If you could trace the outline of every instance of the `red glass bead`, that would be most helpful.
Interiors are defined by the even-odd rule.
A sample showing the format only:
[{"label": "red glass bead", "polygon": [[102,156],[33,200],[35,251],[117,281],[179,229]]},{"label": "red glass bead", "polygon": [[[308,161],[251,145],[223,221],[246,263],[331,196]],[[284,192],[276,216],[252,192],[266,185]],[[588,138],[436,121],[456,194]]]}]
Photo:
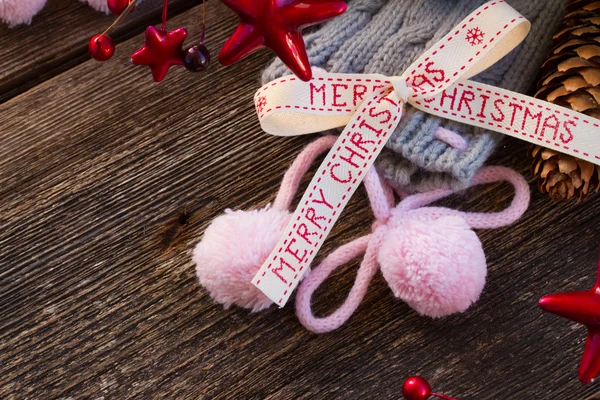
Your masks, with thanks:
[{"label": "red glass bead", "polygon": [[118,16],[119,15],[125,10],[131,1],[132,0],[107,0],[107,5],[109,9],[113,14]]},{"label": "red glass bead", "polygon": [[186,49],[183,54],[183,64],[189,71],[194,72],[201,72],[207,69],[210,63],[211,56],[209,50],[203,45],[195,45]]},{"label": "red glass bead", "polygon": [[91,57],[98,61],[105,61],[111,58],[115,51],[115,46],[113,41],[108,35],[98,34],[91,38],[88,45],[88,50]]},{"label": "red glass bead", "polygon": [[402,391],[404,397],[408,400],[427,400],[433,394],[430,386],[428,382],[423,378],[419,376],[410,377],[404,382]]}]

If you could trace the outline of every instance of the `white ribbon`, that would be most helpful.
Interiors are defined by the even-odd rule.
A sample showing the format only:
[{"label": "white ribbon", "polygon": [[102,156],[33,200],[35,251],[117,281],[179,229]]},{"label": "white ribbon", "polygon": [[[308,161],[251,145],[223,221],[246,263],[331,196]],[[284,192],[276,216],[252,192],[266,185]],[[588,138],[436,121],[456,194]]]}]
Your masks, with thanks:
[{"label": "white ribbon", "polygon": [[281,239],[252,282],[279,306],[283,306],[311,263],[343,209],[400,121],[404,102],[427,113],[506,134],[599,164],[600,158],[600,122],[583,114],[517,93],[472,81],[468,79],[491,66],[517,46],[527,35],[531,24],[504,1],[490,1],[476,10],[416,61],[401,76],[390,77],[374,74],[317,74],[308,83],[289,75],[262,87],[255,95],[255,103],[262,128],[271,135],[290,136],[318,132],[342,126],[346,127],[311,182]]}]

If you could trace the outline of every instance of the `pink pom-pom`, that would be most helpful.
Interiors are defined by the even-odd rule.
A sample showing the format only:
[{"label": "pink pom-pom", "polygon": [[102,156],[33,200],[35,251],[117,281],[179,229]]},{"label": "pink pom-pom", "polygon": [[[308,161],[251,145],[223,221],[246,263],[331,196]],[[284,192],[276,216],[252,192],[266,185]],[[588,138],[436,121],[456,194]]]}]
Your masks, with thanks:
[{"label": "pink pom-pom", "polygon": [[92,7],[97,10],[108,14],[109,12],[108,3],[107,5],[107,0],[80,0],[81,2],[89,4]]},{"label": "pink pom-pom", "polygon": [[[86,3],[90,6],[99,11],[109,14],[110,12],[108,5],[107,0],[80,0],[81,2]],[[138,0],[136,4],[136,7],[140,5],[142,2],[142,0]]]},{"label": "pink pom-pom", "polygon": [[291,217],[289,212],[267,207],[259,210],[247,211],[235,211],[227,210],[225,214],[215,219],[207,229],[202,240],[196,247],[194,251],[193,259],[196,264],[196,271],[201,285],[207,289],[213,299],[222,304],[227,308],[233,304],[256,312],[268,307],[273,303],[264,294],[251,283],[252,279],[275,246]]},{"label": "pink pom-pom", "polygon": [[420,313],[432,317],[442,317],[453,313],[465,311],[473,302],[477,301],[484,287],[487,273],[485,256],[480,240],[461,216],[448,216],[426,221],[408,215],[399,225],[390,229],[382,244],[378,257],[382,272],[394,294]]},{"label": "pink pom-pom", "polygon": [[35,15],[44,7],[46,0],[0,0],[0,19],[6,23],[11,27],[22,24],[30,24],[33,17]]}]

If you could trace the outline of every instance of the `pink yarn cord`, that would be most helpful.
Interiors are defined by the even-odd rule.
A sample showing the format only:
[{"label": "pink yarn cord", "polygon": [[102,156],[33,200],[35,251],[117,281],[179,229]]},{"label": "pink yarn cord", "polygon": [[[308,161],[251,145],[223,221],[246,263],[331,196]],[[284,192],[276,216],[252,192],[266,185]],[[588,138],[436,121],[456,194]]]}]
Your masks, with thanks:
[{"label": "pink yarn cord", "polygon": [[389,218],[390,212],[394,205],[394,197],[392,189],[387,185],[383,184],[375,168],[371,168],[367,173],[365,177],[364,182],[374,215],[377,220],[385,221]]},{"label": "pink yarn cord", "polygon": [[[366,293],[368,286],[378,269],[377,258],[378,245],[384,237],[385,229],[381,229],[372,235],[364,236],[340,247],[323,260],[319,267],[312,271],[300,286],[296,296],[296,312],[301,323],[309,330],[316,333],[323,333],[332,331],[343,325],[355,311]],[[314,292],[327,278],[331,273],[341,265],[345,264],[365,251],[365,256],[359,268],[355,282],[349,294],[343,304],[329,316],[322,318],[318,318],[313,315],[311,307],[311,299]]]},{"label": "pink yarn cord", "polygon": [[285,174],[279,191],[273,205],[274,208],[280,210],[288,210],[301,182],[303,177],[309,169],[312,163],[316,158],[327,150],[331,148],[337,139],[334,135],[328,135],[318,139],[306,146],[298,156]]},{"label": "pink yarn cord", "polygon": [[467,150],[468,144],[464,138],[460,135],[452,131],[442,127],[438,127],[434,133],[434,137],[439,140],[440,140],[457,149],[463,151]]},{"label": "pink yarn cord", "polygon": [[[467,221],[472,228],[487,229],[497,228],[509,225],[518,220],[528,208],[530,197],[529,186],[523,177],[515,171],[509,168],[497,166],[482,167],[472,180],[472,186],[480,184],[485,184],[497,182],[506,181],[513,185],[515,192],[514,198],[509,207],[500,212],[492,213],[470,213],[439,207],[429,207],[416,211],[419,215],[428,216],[435,218],[448,215],[460,215]],[[450,190],[435,190],[433,191],[409,196],[398,205],[397,210],[413,210],[419,208],[455,193]]]},{"label": "pink yarn cord", "polygon": [[523,177],[515,171],[509,168],[496,166],[482,168],[476,175],[473,180],[473,184],[484,184],[503,181],[507,181],[513,185],[515,192],[514,197],[509,207],[500,212],[492,213],[461,213],[472,228],[489,229],[497,228],[509,225],[515,222],[522,216],[529,206],[530,198],[530,193],[529,186]]},{"label": "pink yarn cord", "polygon": [[[301,283],[296,298],[296,311],[300,321],[308,329],[316,333],[323,333],[332,331],[344,324],[357,308],[366,293],[369,284],[378,269],[377,257],[383,240],[387,232],[387,222],[389,218],[401,217],[408,211],[429,218],[437,218],[448,215],[461,215],[472,228],[494,228],[509,225],[517,220],[526,210],[530,199],[529,186],[523,177],[511,169],[502,167],[484,167],[475,175],[472,185],[504,181],[511,183],[515,189],[515,195],[511,205],[501,212],[491,213],[467,213],[440,207],[421,207],[452,194],[451,190],[437,190],[407,197],[393,210],[393,195],[391,189],[382,183],[374,168],[367,173],[364,182],[377,222],[374,226],[374,233],[360,238],[340,247],[323,260]],[[318,318],[313,315],[311,307],[311,299],[314,292],[336,268],[350,261],[365,251],[364,258],[359,268],[355,282],[344,303],[328,317]]]},{"label": "pink yarn cord", "polygon": [[[378,269],[377,258],[379,248],[387,230],[384,225],[373,234],[361,237],[338,248],[322,261],[319,267],[312,271],[300,286],[296,296],[296,305],[297,315],[302,324],[310,330],[316,333],[323,333],[332,331],[338,328],[346,322],[354,312],[364,297],[371,281]],[[313,293],[327,278],[334,270],[358,256],[364,251],[365,255],[357,273],[354,285],[343,304],[336,311],[324,318],[318,318],[313,315],[310,303]],[[380,178],[375,169],[371,168],[367,173],[364,181],[373,211],[378,221],[384,221],[388,219],[394,203],[393,192],[389,186],[383,185]]]}]

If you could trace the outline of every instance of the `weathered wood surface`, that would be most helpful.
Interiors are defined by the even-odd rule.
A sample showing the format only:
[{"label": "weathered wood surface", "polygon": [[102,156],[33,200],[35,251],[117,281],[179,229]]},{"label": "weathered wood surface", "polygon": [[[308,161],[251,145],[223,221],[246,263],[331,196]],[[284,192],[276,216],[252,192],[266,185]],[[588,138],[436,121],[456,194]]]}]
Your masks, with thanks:
[{"label": "weathered wood surface", "polygon": [[[48,0],[46,7],[34,17],[32,26],[22,26],[11,29],[0,23],[0,103],[88,59],[87,47],[89,39],[96,34],[103,32],[115,18],[105,15],[77,0]],[[138,33],[142,26],[157,22],[161,13],[160,0],[147,0],[139,4],[137,11],[133,13],[121,24],[114,29],[111,36],[117,43]],[[201,0],[171,0],[169,4],[169,15],[174,16],[194,5],[201,3]]]},{"label": "weathered wood surface", "polygon": [[[129,66],[128,55],[141,44],[143,26],[137,27],[140,34],[119,44],[114,59],[102,65],[76,57],[70,67],[0,105],[0,399],[123,399],[127,398],[308,399],[400,399],[403,379],[415,373],[428,377],[436,390],[467,399],[582,399],[600,390],[598,385],[581,386],[575,377],[586,334],[584,328],[538,310],[537,299],[546,293],[590,288],[595,280],[600,202],[598,195],[583,204],[556,205],[534,191],[531,207],[524,218],[511,228],[479,232],[489,263],[489,281],[480,302],[466,313],[439,320],[420,317],[402,302],[395,300],[381,277],[376,277],[362,305],[344,328],[327,335],[309,334],[297,321],[292,306],[252,315],[240,309],[222,310],[196,282],[190,253],[209,222],[226,207],[246,208],[264,205],[273,199],[282,174],[309,137],[289,139],[270,137],[261,132],[251,102],[260,70],[271,56],[262,51],[230,68],[216,66],[204,75],[194,75],[174,68],[161,85],[153,84],[147,68]],[[324,247],[322,254],[368,230],[371,222],[364,193],[361,189]],[[512,195],[507,184],[472,191],[444,203],[468,209],[491,210],[504,206]],[[317,294],[316,308],[325,313],[341,301],[354,279],[355,264],[340,269]],[[209,2],[209,42],[214,55],[237,21],[220,3]],[[491,161],[527,172],[526,144],[508,139]],[[201,7],[193,7],[170,21],[170,26],[187,26],[196,38]],[[29,64],[20,67],[13,55],[2,54],[4,82],[28,73]],[[0,44],[32,40],[29,51],[42,50],[41,41],[21,38],[26,30],[1,32]],[[58,13],[52,27],[68,24],[77,33],[79,17]],[[94,23],[94,32],[107,21],[77,5],[77,12]]]}]

